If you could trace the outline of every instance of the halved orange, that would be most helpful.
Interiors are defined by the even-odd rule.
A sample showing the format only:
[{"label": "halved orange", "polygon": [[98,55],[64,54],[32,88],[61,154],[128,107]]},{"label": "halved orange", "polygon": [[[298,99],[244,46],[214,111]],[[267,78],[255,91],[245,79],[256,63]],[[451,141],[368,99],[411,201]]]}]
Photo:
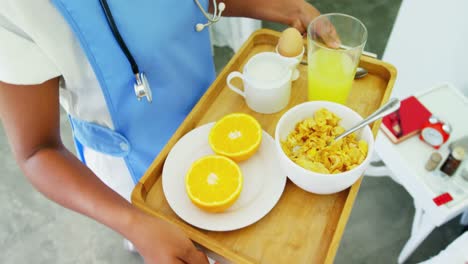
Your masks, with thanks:
[{"label": "halved orange", "polygon": [[230,207],[238,198],[241,192],[243,184],[243,177],[239,166],[233,161],[223,156],[211,155],[202,158],[194,162],[191,166],[185,178],[186,191],[191,201],[200,208],[206,211],[215,213],[224,211]]},{"label": "halved orange", "polygon": [[256,153],[260,145],[262,137],[262,129],[257,120],[248,114],[238,113],[234,113],[225,116],[217,122],[215,124],[212,128],[209,135],[209,144],[216,154],[228,157],[237,162],[245,160],[249,158]]}]

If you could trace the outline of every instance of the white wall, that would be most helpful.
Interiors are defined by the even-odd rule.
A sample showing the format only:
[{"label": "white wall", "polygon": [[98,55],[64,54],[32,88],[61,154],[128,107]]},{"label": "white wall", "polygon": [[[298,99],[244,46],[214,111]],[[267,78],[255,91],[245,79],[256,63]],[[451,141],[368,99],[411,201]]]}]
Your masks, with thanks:
[{"label": "white wall", "polygon": [[393,64],[397,69],[398,73],[393,92],[394,96],[401,98],[423,91],[441,82],[450,82],[468,96],[468,0],[403,0],[400,10],[383,56],[383,60]]}]

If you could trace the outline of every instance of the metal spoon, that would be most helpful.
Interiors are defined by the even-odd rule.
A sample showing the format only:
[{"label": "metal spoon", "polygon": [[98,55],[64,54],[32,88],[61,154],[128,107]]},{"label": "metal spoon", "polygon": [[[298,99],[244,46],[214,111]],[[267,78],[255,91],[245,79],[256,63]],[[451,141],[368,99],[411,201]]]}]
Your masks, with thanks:
[{"label": "metal spoon", "polygon": [[[359,79],[365,77],[368,73],[368,72],[365,68],[359,67],[358,66],[354,77],[355,79]],[[300,64],[304,65],[308,65],[308,62],[304,60],[305,61],[301,61]]]},{"label": "metal spoon", "polygon": [[354,126],[335,138],[334,142],[335,142],[360,129],[373,122],[399,109],[400,107],[400,101],[396,98],[392,98],[388,102],[366,118]]},{"label": "metal spoon", "polygon": [[365,77],[368,73],[368,72],[365,68],[359,67],[358,67],[356,71],[355,76],[355,77],[353,78],[358,79]]}]

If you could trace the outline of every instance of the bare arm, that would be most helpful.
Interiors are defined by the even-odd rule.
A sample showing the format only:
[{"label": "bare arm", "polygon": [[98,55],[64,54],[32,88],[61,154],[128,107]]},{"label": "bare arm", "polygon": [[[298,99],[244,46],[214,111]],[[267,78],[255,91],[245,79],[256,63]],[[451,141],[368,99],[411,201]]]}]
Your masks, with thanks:
[{"label": "bare arm", "polygon": [[[282,23],[297,28],[301,33],[305,33],[307,29],[307,26],[312,19],[320,15],[320,12],[314,7],[303,0],[222,0],[226,5],[226,9],[223,15],[227,16],[248,17]],[[209,0],[210,4],[210,12],[213,12],[213,4],[211,0]]]},{"label": "bare arm", "polygon": [[60,139],[58,85],[58,79],[56,78],[39,85],[25,86],[7,84],[0,82],[0,118],[3,124],[17,162],[28,179],[37,189],[50,199],[68,208],[93,218],[120,233],[132,241],[148,263],[164,262],[177,263],[184,261],[192,263],[207,263],[203,254],[199,253],[181,231],[138,210],[104,184],[85,166],[71,153],[65,148]]}]

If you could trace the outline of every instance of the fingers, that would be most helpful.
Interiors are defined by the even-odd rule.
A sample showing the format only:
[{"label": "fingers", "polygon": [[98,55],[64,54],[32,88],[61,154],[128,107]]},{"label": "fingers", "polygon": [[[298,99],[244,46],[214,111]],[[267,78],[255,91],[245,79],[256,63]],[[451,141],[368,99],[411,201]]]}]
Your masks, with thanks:
[{"label": "fingers", "polygon": [[185,255],[180,259],[186,263],[193,264],[209,264],[208,258],[207,258],[206,254],[205,254],[197,249],[196,248],[192,243],[191,246],[187,249]]},{"label": "fingers", "polygon": [[[317,25],[313,30],[312,34],[317,39],[321,39],[325,45],[329,46],[328,47],[337,49],[340,47],[341,43],[340,39],[337,33],[335,28],[331,22],[327,20],[319,21]],[[304,36],[307,34],[307,29],[304,25],[300,19],[297,19],[292,22],[291,26],[295,28]]]},{"label": "fingers", "polygon": [[327,20],[322,20],[324,21],[319,22],[316,29],[316,33],[322,40],[326,45],[332,48],[339,48],[341,44],[341,42],[335,28],[332,23]]},{"label": "fingers", "polygon": [[293,27],[297,29],[301,34],[302,35],[306,34],[307,33],[307,29],[304,26],[302,22],[298,19],[296,19],[296,21],[295,19],[291,25]]},{"label": "fingers", "polygon": [[334,26],[331,26],[329,29],[328,34],[327,34],[324,36],[323,37],[325,44],[327,44],[329,47],[336,48],[336,49],[340,47],[341,43],[340,39],[338,35]]}]

